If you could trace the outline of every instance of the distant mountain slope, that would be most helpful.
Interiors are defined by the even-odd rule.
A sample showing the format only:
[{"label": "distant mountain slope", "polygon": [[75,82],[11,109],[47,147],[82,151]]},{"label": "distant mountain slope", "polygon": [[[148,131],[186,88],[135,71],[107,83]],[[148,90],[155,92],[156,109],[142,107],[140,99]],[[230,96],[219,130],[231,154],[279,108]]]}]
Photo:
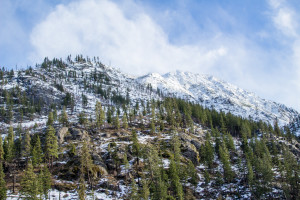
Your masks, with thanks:
[{"label": "distant mountain slope", "polygon": [[297,111],[282,104],[263,99],[252,93],[239,88],[238,87],[224,81],[218,79],[212,76],[195,74],[194,73],[177,71],[175,72],[169,73],[162,75],[154,73],[143,76],[136,79],[139,83],[146,84],[151,84],[154,88],[158,88],[165,93],[172,94],[187,100],[202,104],[203,106],[212,107],[220,111],[220,110],[244,117],[250,117],[255,120],[261,120],[270,122],[272,125],[277,118],[280,125],[284,125],[289,123],[299,115]]}]

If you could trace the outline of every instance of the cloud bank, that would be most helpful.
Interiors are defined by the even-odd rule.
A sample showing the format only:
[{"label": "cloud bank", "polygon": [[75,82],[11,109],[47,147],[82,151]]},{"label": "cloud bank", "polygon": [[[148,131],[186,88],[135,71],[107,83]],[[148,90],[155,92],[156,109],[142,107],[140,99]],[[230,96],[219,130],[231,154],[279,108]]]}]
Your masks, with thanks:
[{"label": "cloud bank", "polygon": [[[127,73],[138,75],[151,72],[164,73],[175,70],[189,71],[204,74],[211,74],[246,89],[254,91],[263,97],[275,100],[300,109],[300,105],[296,102],[300,96],[300,85],[299,81],[300,73],[299,67],[300,61],[300,52],[298,31],[295,25],[296,19],[296,14],[285,2],[272,0],[268,1],[270,9],[268,16],[271,20],[272,26],[278,32],[276,36],[267,34],[257,33],[258,37],[267,38],[271,37],[286,38],[282,41],[277,41],[283,45],[285,50],[281,52],[274,50],[267,51],[257,42],[242,34],[228,34],[211,24],[215,31],[208,37],[200,37],[192,43],[174,42],[174,38],[170,38],[166,31],[145,12],[141,6],[133,2],[121,4],[105,0],[83,0],[63,5],[59,5],[40,23],[35,26],[30,36],[30,40],[33,48],[29,58],[34,62],[41,61],[45,56],[52,57],[65,57],[69,54],[81,54],[91,56],[99,56],[102,63],[118,68]],[[228,17],[233,26],[235,22],[228,13],[222,12],[223,16]]]}]

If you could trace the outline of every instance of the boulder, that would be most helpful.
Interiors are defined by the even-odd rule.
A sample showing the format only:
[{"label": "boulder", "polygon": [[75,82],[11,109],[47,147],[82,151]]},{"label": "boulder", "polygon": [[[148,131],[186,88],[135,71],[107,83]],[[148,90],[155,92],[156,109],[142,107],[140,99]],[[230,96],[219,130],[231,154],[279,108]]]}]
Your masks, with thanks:
[{"label": "boulder", "polygon": [[64,140],[65,136],[67,136],[69,132],[68,129],[69,131],[68,127],[63,127],[57,131],[57,134],[60,145],[61,144],[65,141]]},{"label": "boulder", "polygon": [[71,134],[73,139],[77,140],[81,140],[89,138],[88,133],[86,130],[82,130],[77,128],[70,128],[69,130]]},{"label": "boulder", "polygon": [[201,147],[201,145],[198,141],[194,140],[193,141],[192,139],[191,144],[193,144],[198,151],[200,151]]},{"label": "boulder", "polygon": [[199,153],[194,149],[190,147],[185,147],[183,151],[182,150],[182,155],[186,158],[192,161],[194,165],[197,165],[195,166],[199,165]]}]

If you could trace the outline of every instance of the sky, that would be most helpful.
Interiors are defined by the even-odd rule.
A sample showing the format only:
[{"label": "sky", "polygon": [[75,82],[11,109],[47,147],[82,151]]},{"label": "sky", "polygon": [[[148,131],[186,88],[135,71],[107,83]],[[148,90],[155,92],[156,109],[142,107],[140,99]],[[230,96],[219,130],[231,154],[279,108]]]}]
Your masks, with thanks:
[{"label": "sky", "polygon": [[1,0],[0,11],[0,66],[10,69],[25,68],[42,62],[44,57],[66,58],[70,54],[74,56],[80,54],[91,57],[98,56],[104,64],[117,68],[124,72],[134,75],[141,75],[152,72],[165,73],[177,70],[212,75],[256,94],[263,98],[275,101],[300,110],[300,5],[298,0],[169,0],[32,0]]}]

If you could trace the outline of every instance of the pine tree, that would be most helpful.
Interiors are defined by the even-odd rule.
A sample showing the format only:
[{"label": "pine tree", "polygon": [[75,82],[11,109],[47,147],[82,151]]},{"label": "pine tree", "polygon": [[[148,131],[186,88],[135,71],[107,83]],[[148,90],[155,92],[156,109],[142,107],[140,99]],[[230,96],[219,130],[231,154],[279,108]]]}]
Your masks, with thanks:
[{"label": "pine tree", "polygon": [[36,141],[32,150],[32,160],[33,166],[35,166],[41,164],[43,160],[43,151],[42,151],[40,139],[38,135],[37,134]]},{"label": "pine tree", "polygon": [[12,125],[9,129],[8,136],[6,137],[7,145],[5,155],[7,161],[10,162],[14,157],[15,152],[14,149],[15,151],[14,142],[14,135],[13,128]]},{"label": "pine tree", "polygon": [[96,122],[96,126],[97,128],[101,128],[104,124],[105,118],[105,114],[104,110],[103,110],[100,102],[98,101],[97,100],[95,107]]},{"label": "pine tree", "polygon": [[225,134],[227,131],[226,125],[223,118],[222,113],[220,116],[220,129],[221,133]]},{"label": "pine tree", "polygon": [[33,167],[30,159],[28,163],[28,164],[23,176],[22,177],[20,185],[21,189],[20,188],[20,193],[26,197],[25,199],[36,200],[38,199],[39,189],[39,182],[36,174],[34,173],[33,168]]},{"label": "pine tree", "polygon": [[206,138],[203,150],[204,152],[201,153],[201,154],[204,158],[206,165],[207,163],[208,168],[212,168],[214,156],[214,150],[213,146],[211,142],[211,138],[209,133],[207,133],[206,136]]},{"label": "pine tree", "polygon": [[191,160],[188,160],[187,171],[189,178],[190,178],[190,182],[195,186],[196,186],[198,181],[198,177],[197,173],[195,169],[195,167]]},{"label": "pine tree", "polygon": [[160,157],[159,159],[159,154],[157,149],[156,146],[154,146],[150,145],[147,150],[146,152],[147,152],[146,156],[148,159],[148,165],[147,165],[151,181],[152,180],[150,187],[151,191],[151,199],[165,199],[167,195],[167,187],[164,178],[164,171],[162,163]]},{"label": "pine tree", "polygon": [[124,156],[123,163],[125,167],[126,178],[125,181],[126,187],[127,185],[127,176],[129,168],[130,167],[129,162],[127,157],[127,153],[125,153]]},{"label": "pine tree", "polygon": [[53,120],[56,121],[57,119],[57,112],[56,108],[54,108],[53,115]]},{"label": "pine tree", "polygon": [[68,150],[69,157],[74,157],[76,154],[76,147],[74,143],[71,143],[69,146],[69,152]]},{"label": "pine tree", "polygon": [[91,172],[93,172],[92,167],[93,169],[93,163],[89,149],[87,141],[85,141],[84,140],[83,145],[81,149],[80,156],[81,169],[84,170],[80,172],[84,175],[86,174],[88,175],[89,183],[92,187],[92,177]]},{"label": "pine tree", "polygon": [[219,150],[220,159],[223,165],[224,175],[224,179],[225,177],[226,182],[231,182],[231,181],[233,178],[234,174],[231,168],[230,161],[229,162],[230,157],[229,159],[229,154],[225,144],[224,143],[223,141],[222,143]]},{"label": "pine tree", "polygon": [[0,163],[4,158],[4,152],[3,143],[2,136],[0,136]]},{"label": "pine tree", "polygon": [[81,200],[85,200],[86,198],[86,192],[85,194],[86,190],[86,187],[84,178],[84,174],[81,173],[79,183],[78,191],[79,199]]},{"label": "pine tree", "polygon": [[171,157],[170,161],[169,172],[171,183],[171,187],[174,193],[174,197],[175,195],[177,199],[182,200],[183,200],[183,192],[182,185],[181,185],[177,167],[173,157]]},{"label": "pine tree", "polygon": [[29,155],[30,157],[31,149],[31,139],[29,131],[27,130],[25,134],[24,140],[23,143],[23,156],[27,158],[28,160]]},{"label": "pine tree", "polygon": [[49,166],[53,166],[53,160],[54,158],[58,158],[58,149],[57,136],[55,135],[55,131],[53,127],[51,126],[49,126],[47,130],[45,145],[45,153],[47,158],[49,162]]},{"label": "pine tree", "polygon": [[150,133],[153,134],[155,133],[155,123],[153,119],[152,118],[150,125]]},{"label": "pine tree", "polygon": [[137,157],[137,161],[139,165],[140,150],[140,146],[137,136],[135,129],[134,131],[133,129],[132,134],[132,139],[131,137],[133,144],[132,143],[133,154]]},{"label": "pine tree", "polygon": [[140,198],[138,192],[138,187],[134,179],[135,178],[132,178],[131,183],[131,189],[129,199],[132,200],[140,200]]},{"label": "pine tree", "polygon": [[205,184],[207,185],[210,181],[210,175],[207,168],[206,170],[205,168],[204,174]]},{"label": "pine tree", "polygon": [[251,163],[248,161],[247,162],[247,181],[250,186],[252,186],[254,178],[254,175]]},{"label": "pine tree", "polygon": [[231,150],[234,151],[235,149],[235,148],[232,136],[231,135],[229,132],[226,132],[225,136],[224,134],[224,140],[226,144],[226,147],[229,149],[227,150]]},{"label": "pine tree", "polygon": [[17,130],[16,132],[16,136],[18,136],[18,137],[15,142],[14,148],[15,152],[15,156],[18,158],[20,158],[22,154],[22,139],[21,135],[22,133],[22,129],[21,124],[18,124]]},{"label": "pine tree", "polygon": [[50,125],[53,126],[54,120],[53,113],[51,112],[49,112],[47,124],[48,127]]},{"label": "pine tree", "polygon": [[117,114],[114,118],[114,125],[115,129],[119,130],[120,128],[119,115]]},{"label": "pine tree", "polygon": [[68,114],[67,114],[65,106],[64,105],[63,110],[59,118],[60,123],[64,126],[68,126],[69,122],[68,121]]},{"label": "pine tree", "polygon": [[51,174],[49,170],[46,165],[45,165],[43,169],[41,171],[39,175],[39,180],[41,187],[41,194],[43,194],[46,200],[47,198],[48,200],[48,194],[51,188],[52,183],[51,178]]},{"label": "pine tree", "polygon": [[88,120],[85,113],[83,112],[84,111],[80,112],[78,116],[79,121],[79,125],[80,124],[85,126],[87,124]]},{"label": "pine tree", "polygon": [[242,136],[247,138],[248,136],[250,139],[251,135],[251,130],[248,123],[244,122],[243,124],[242,122],[241,129],[241,134]]},{"label": "pine tree", "polygon": [[128,123],[127,118],[127,114],[124,112],[122,119],[122,124],[124,129],[128,129]]},{"label": "pine tree", "polygon": [[0,160],[0,200],[5,200],[7,195],[7,191],[5,179],[4,179],[5,177],[5,173],[4,175],[2,163]]},{"label": "pine tree", "polygon": [[300,176],[299,178],[300,171],[300,167],[297,161],[292,153],[286,148],[285,150],[284,148],[284,169],[285,173],[284,176],[285,180],[286,180],[283,188],[287,198],[290,199],[298,199],[300,196],[300,192],[299,194],[300,188]]},{"label": "pine tree", "polygon": [[150,199],[149,198],[150,193],[149,188],[148,182],[144,175],[143,175],[141,180],[142,186],[141,195],[141,199],[146,200]]}]

